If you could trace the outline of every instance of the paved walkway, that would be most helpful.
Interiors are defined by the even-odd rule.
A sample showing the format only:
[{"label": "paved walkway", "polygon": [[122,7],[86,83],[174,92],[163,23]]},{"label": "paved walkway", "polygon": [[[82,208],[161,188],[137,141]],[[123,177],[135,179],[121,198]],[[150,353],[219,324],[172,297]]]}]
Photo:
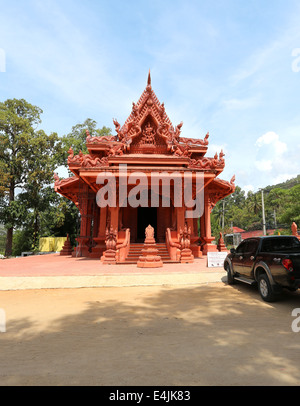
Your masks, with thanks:
[{"label": "paved walkway", "polygon": [[0,261],[0,290],[32,289],[47,288],[69,288],[123,286],[177,285],[208,283],[211,282],[220,282],[225,275],[224,269],[219,267],[213,268],[208,268],[206,256],[197,260],[192,264],[166,264],[161,268],[143,269],[131,264],[125,265],[104,265],[97,259],[78,258],[61,256],[58,254],[49,254],[1,260]]}]

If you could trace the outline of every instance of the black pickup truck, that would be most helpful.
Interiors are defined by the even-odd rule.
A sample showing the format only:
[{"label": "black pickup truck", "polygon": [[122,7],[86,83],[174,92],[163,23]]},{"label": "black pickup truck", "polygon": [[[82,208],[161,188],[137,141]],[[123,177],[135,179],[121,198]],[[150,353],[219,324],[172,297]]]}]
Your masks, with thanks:
[{"label": "black pickup truck", "polygon": [[295,292],[300,286],[300,242],[296,236],[266,236],[260,237],[248,238],[242,241],[236,249],[231,249],[224,262],[224,268],[227,272],[228,284],[234,284],[236,280],[250,284],[257,284],[259,292],[263,300],[270,302],[277,300],[284,287]]}]

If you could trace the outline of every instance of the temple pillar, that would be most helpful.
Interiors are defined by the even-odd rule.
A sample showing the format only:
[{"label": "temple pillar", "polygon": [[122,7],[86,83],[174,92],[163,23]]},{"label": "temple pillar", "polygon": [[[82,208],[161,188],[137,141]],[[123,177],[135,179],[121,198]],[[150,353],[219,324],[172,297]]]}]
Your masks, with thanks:
[{"label": "temple pillar", "polygon": [[203,251],[202,251],[205,256],[209,252],[218,252],[217,247],[214,243],[213,245],[212,242],[215,238],[211,236],[211,220],[210,216],[211,212],[210,201],[209,197],[206,194],[204,201],[204,216],[203,214],[204,219],[203,223],[205,230],[205,232],[204,237],[202,233],[202,239],[203,239],[205,243],[203,246]]},{"label": "temple pillar", "polygon": [[117,229],[118,231],[119,223],[119,207],[110,207],[110,226],[115,230]]},{"label": "temple pillar", "polygon": [[108,210],[107,207],[101,207],[100,210],[100,215],[98,231],[98,238],[103,238],[103,242],[105,240],[105,236],[107,221],[107,214]]},{"label": "temple pillar", "polygon": [[190,248],[192,252],[193,256],[197,258],[202,257],[202,253],[201,248],[198,244],[199,239],[198,232],[198,218],[187,218],[186,221],[187,225],[191,228],[191,237],[190,239],[191,243]]},{"label": "temple pillar", "polygon": [[180,229],[183,229],[185,224],[185,207],[177,207],[177,233],[179,237],[180,231]]},{"label": "temple pillar", "polygon": [[204,242],[205,232],[205,219],[204,212],[203,214],[200,218],[200,241],[203,242]]},{"label": "temple pillar", "polygon": [[74,256],[79,257],[84,257],[89,256],[89,248],[87,244],[88,244],[89,240],[88,227],[90,231],[90,226],[88,226],[88,214],[89,210],[88,203],[88,191],[86,190],[83,196],[81,196],[79,204],[79,208],[81,216],[80,232],[80,236],[76,238],[78,245],[75,250],[74,252]]},{"label": "temple pillar", "polygon": [[94,220],[93,233],[93,241],[95,245],[92,249],[92,253],[91,251],[90,256],[92,258],[100,258],[100,257],[102,253],[105,248],[104,242],[101,246],[101,238],[99,238],[100,220],[101,212],[101,208],[97,206],[96,208]]},{"label": "temple pillar", "polygon": [[107,215],[107,211],[108,213],[107,207],[98,207],[97,205],[98,209],[97,221],[94,226],[94,235],[93,239],[96,244],[96,246],[92,248],[92,252],[89,257],[96,258],[100,258],[106,248],[105,240],[106,236]]}]

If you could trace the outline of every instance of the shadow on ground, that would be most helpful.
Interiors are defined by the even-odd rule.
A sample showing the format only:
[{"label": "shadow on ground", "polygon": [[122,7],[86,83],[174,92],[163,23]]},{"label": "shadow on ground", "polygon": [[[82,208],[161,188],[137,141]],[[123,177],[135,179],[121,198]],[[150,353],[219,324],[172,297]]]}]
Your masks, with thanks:
[{"label": "shadow on ground", "polygon": [[300,385],[300,344],[299,335],[291,330],[293,308],[300,307],[300,293],[285,293],[280,301],[272,304],[263,303],[255,287],[239,284],[230,287],[223,282],[209,285],[176,287],[107,288],[0,292],[0,307],[7,308],[7,332],[0,335],[0,369],[1,385],[209,385]]}]

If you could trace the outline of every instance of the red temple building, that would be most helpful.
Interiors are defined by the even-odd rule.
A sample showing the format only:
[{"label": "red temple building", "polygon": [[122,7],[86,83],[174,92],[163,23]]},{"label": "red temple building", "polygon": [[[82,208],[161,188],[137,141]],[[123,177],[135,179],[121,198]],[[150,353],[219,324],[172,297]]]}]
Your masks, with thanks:
[{"label": "red temple building", "polygon": [[[69,148],[68,167],[74,175],[70,178],[61,180],[55,174],[55,191],[74,202],[80,212],[81,218],[80,232],[77,238],[78,243],[73,255],[100,259],[105,263],[136,263],[141,266],[160,266],[166,261],[191,262],[196,258],[218,249],[211,234],[211,211],[217,202],[235,191],[234,176],[230,182],[218,178],[225,166],[223,151],[213,157],[206,157],[209,135],[208,133],[203,140],[181,137],[182,123],[174,127],[166,113],[164,103],[160,103],[151,86],[151,78],[149,74],[146,88],[137,103],[132,103],[132,112],[122,126],[114,119],[116,135],[92,137],[87,130],[86,144],[89,154],[80,153],[74,156],[73,148]],[[189,181],[191,194],[188,201],[185,192]],[[198,211],[193,209],[191,201],[202,206]],[[139,199],[144,203],[139,205]]]}]

